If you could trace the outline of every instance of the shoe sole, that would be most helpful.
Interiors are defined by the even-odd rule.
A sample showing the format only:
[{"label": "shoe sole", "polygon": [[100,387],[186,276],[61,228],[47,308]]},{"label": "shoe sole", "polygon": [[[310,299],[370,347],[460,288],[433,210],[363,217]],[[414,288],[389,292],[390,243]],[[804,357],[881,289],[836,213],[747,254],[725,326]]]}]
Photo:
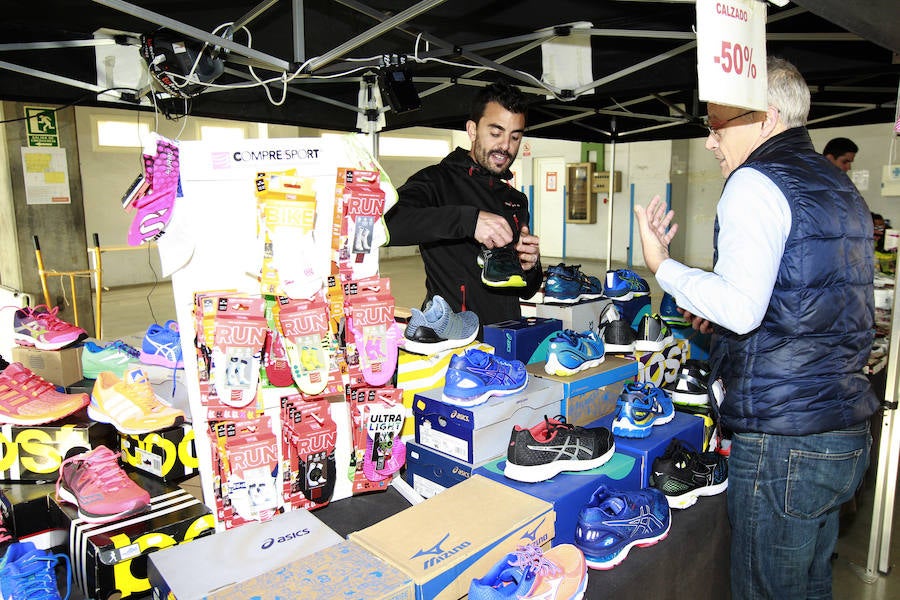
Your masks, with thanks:
[{"label": "shoe sole", "polygon": [[671,527],[671,512],[666,530],[659,535],[649,538],[634,540],[629,543],[612,558],[606,561],[602,561],[589,557],[585,552],[585,560],[588,567],[597,570],[609,570],[622,563],[627,556],[631,548],[636,547],[650,547],[665,539],[668,535]]},{"label": "shoe sole", "polygon": [[478,331],[476,330],[468,337],[464,339],[448,339],[441,342],[432,343],[417,342],[404,337],[403,349],[414,354],[426,355],[430,355],[452,349],[460,348],[469,344],[474,341],[477,336]]},{"label": "shoe sole", "polygon": [[624,345],[614,345],[604,342],[605,353],[630,353],[634,352],[635,348],[634,344]]},{"label": "shoe sole", "polygon": [[708,394],[704,393],[696,394],[681,391],[665,390],[671,395],[673,403],[688,406],[708,406]]},{"label": "shoe sole", "polygon": [[462,398],[450,396],[445,393],[442,394],[442,401],[447,404],[465,408],[476,406],[485,403],[491,396],[506,396],[515,394],[525,389],[527,385],[527,377],[525,381],[519,388],[507,390],[490,390],[476,397],[468,398]]},{"label": "shoe sole", "polygon": [[85,512],[78,503],[74,494],[62,485],[60,485],[58,491],[59,498],[64,501],[77,507],[79,517],[87,523],[100,524],[122,519],[126,517],[143,513],[149,510],[149,506],[126,510],[110,515],[102,515]]},{"label": "shoe sole", "polygon": [[99,422],[113,425],[118,432],[128,435],[140,435],[159,431],[182,425],[184,422],[184,417],[176,417],[172,423],[153,427],[132,428],[126,427],[101,410],[99,407],[95,406],[93,398],[87,408],[87,413],[90,419]]},{"label": "shoe sole", "polygon": [[140,362],[146,364],[166,367],[171,368],[182,369],[184,366],[183,360],[178,362],[171,361],[157,354],[149,354],[141,351],[140,356]]},{"label": "shoe sole", "polygon": [[14,342],[18,345],[26,347],[33,347],[40,350],[59,350],[77,342],[81,336],[81,334],[72,339],[53,343],[40,341],[32,337],[14,333]]},{"label": "shoe sole", "polygon": [[574,304],[584,301],[598,299],[603,297],[602,293],[583,294],[583,293],[573,297],[561,297],[553,296],[552,294],[545,291],[544,294],[544,303],[551,303]]},{"label": "shoe sole", "polygon": [[645,425],[636,425],[625,419],[621,420],[614,420],[612,426],[612,431],[614,435],[622,437],[633,438],[645,438],[651,435],[653,426],[666,424],[672,421],[675,415],[674,410],[672,415],[657,418],[650,423]]},{"label": "shoe sole", "polygon": [[712,496],[717,495],[727,490],[728,484],[727,479],[720,484],[694,489],[678,496],[666,496],[669,506],[676,509],[684,509],[688,508],[696,503],[700,496]]},{"label": "shoe sole", "polygon": [[547,374],[559,376],[571,376],[581,371],[598,366],[604,362],[604,356],[600,356],[599,358],[585,361],[577,367],[569,368],[559,363],[557,356],[552,353],[545,364],[544,370]]},{"label": "shoe sole", "polygon": [[635,340],[635,350],[643,352],[657,352],[662,350],[674,342],[674,336],[670,336],[658,341],[646,340]]},{"label": "shoe sole", "polygon": [[517,465],[507,461],[504,470],[504,475],[508,478],[523,482],[534,483],[545,481],[561,473],[568,471],[585,471],[600,467],[610,460],[615,452],[615,443],[606,453],[594,459],[582,461],[567,460],[563,461],[556,461],[542,465],[531,466]]},{"label": "shoe sole", "polygon": [[487,279],[482,275],[481,279],[484,284],[490,287],[525,287],[526,285],[525,279],[521,276],[517,275],[512,276],[507,279],[500,281],[492,281]]}]

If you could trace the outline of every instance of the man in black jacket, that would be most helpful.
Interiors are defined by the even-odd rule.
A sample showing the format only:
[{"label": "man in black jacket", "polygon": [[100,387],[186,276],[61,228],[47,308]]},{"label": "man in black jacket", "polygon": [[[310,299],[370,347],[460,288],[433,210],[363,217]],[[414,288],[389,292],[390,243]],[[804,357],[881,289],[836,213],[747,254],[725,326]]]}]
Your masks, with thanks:
[{"label": "man in black jacket", "polygon": [[[399,201],[385,216],[392,246],[419,245],[425,268],[427,300],[436,295],[442,296],[456,312],[464,309],[475,312],[483,325],[521,317],[519,299],[531,297],[540,288],[542,277],[538,238],[530,234],[528,202],[526,196],[506,183],[511,176],[509,169],[516,156],[524,133],[526,107],[523,94],[516,87],[503,83],[494,83],[482,89],[476,98],[466,130],[472,143],[470,151],[457,148],[436,165],[427,167],[412,176],[398,189]],[[524,287],[492,287],[484,284],[479,259],[485,249],[503,251],[504,247],[514,257],[524,272]]]}]

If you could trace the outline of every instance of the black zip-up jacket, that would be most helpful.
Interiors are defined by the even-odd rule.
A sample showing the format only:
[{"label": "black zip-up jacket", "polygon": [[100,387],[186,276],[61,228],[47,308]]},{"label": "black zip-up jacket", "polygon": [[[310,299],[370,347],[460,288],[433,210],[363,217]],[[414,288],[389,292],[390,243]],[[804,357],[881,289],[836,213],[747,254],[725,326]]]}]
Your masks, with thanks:
[{"label": "black zip-up jacket", "polygon": [[476,262],[482,247],[474,238],[478,214],[482,210],[502,215],[508,220],[517,240],[521,226],[530,224],[527,197],[504,181],[512,175],[507,171],[502,179],[491,174],[476,163],[466,150],[458,147],[438,164],[427,167],[412,176],[398,190],[399,200],[385,216],[390,246],[419,245],[425,269],[427,299],[440,294],[456,312],[463,309],[475,311],[483,325],[522,317],[518,299],[530,297],[540,289],[542,270],[540,263],[526,273],[527,286],[523,288],[495,288],[484,285],[481,280],[481,269]]}]

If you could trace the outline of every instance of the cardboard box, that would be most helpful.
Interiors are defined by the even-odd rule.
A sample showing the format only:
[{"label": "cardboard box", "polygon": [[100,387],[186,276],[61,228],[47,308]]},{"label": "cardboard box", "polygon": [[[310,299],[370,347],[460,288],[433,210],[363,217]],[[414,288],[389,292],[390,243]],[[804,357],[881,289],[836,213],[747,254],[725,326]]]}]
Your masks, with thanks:
[{"label": "cardboard box", "polygon": [[491,397],[483,404],[467,408],[459,407],[445,403],[441,399],[444,388],[437,388],[416,394],[413,406],[415,421],[415,440],[418,444],[444,453],[464,462],[480,464],[505,453],[513,426],[532,426],[541,421],[545,415],[553,417],[559,414],[563,391],[561,385],[552,381],[530,377],[526,388],[520,394],[498,397]]},{"label": "cardboard box", "polygon": [[536,306],[536,317],[558,319],[562,322],[562,329],[569,329],[579,332],[597,328],[602,313],[613,302],[608,299],[599,299],[575,304],[555,304],[543,303]]},{"label": "cardboard box", "polygon": [[547,374],[544,370],[544,362],[526,366],[530,375],[551,381],[559,382],[563,387],[563,400],[561,413],[570,424],[585,426],[610,413],[615,409],[618,396],[622,389],[621,383],[636,378],[638,371],[638,364],[635,360],[618,356],[609,355],[604,357],[604,362],[597,366],[566,377]]},{"label": "cardboard box", "polygon": [[562,323],[559,319],[539,318],[534,317],[505,321],[484,326],[484,341],[494,347],[496,355],[509,360],[516,359],[526,364],[547,360],[547,353],[548,339],[555,333],[562,329]]},{"label": "cardboard box", "polygon": [[21,364],[45,380],[57,386],[64,387],[75,383],[83,379],[81,360],[82,346],[71,347],[58,350],[41,350],[32,347],[14,346],[12,353],[12,360]]},{"label": "cardboard box", "polygon": [[134,435],[119,434],[122,462],[163,481],[176,482],[183,480],[197,473],[199,464],[197,456],[194,431],[191,424],[187,423],[147,434]]},{"label": "cardboard box", "polygon": [[49,549],[65,544],[67,532],[60,528],[54,529],[51,525],[50,512],[51,496],[55,494],[55,483],[40,484],[30,483],[4,483],[1,490],[9,506],[0,506],[3,516],[3,524],[11,534],[21,541],[30,541],[38,548]]},{"label": "cardboard box", "polygon": [[55,501],[51,505],[51,522],[68,530],[68,554],[70,558],[74,583],[84,596],[97,600],[128,597],[147,594],[151,587],[147,575],[148,555],[158,550],[184,543],[214,532],[215,520],[207,507],[190,493],[177,487],[162,483],[141,474],[132,472],[128,475],[151,494],[151,509],[146,513],[103,524],[90,524],[78,517],[76,507]]},{"label": "cardboard box", "polygon": [[282,600],[289,598],[308,600],[330,600],[338,596],[346,600],[413,600],[415,596],[414,585],[410,576],[380,559],[359,545],[348,541],[341,542],[318,551],[315,555],[297,559],[279,568],[221,591],[213,592],[204,597],[208,600],[231,600],[249,598],[257,600]]},{"label": "cardboard box", "polygon": [[0,480],[11,481],[56,481],[60,464],[69,455],[86,451],[101,445],[105,445],[111,448],[116,448],[116,431],[112,425],[90,421],[83,411],[66,419],[70,422],[63,421],[37,426],[22,426],[5,424],[0,427]]},{"label": "cardboard box", "polygon": [[503,473],[506,463],[506,458],[497,459],[475,469],[474,473],[491,479],[510,487],[551,503],[555,514],[555,534],[553,545],[573,543],[580,510],[588,503],[592,494],[601,484],[620,490],[641,489],[641,464],[636,458],[616,451],[608,462],[600,467],[586,471],[562,473],[546,481],[534,483],[526,483],[507,478]]},{"label": "cardboard box", "polygon": [[472,579],[484,576],[500,559],[520,545],[531,543],[545,545],[553,539],[555,517],[551,504],[481,476],[475,475],[466,481],[363,530],[349,534],[349,539],[409,575],[413,579],[417,600],[456,600],[466,595]]},{"label": "cardboard box", "polygon": [[428,498],[470,478],[476,466],[470,463],[466,462],[413,442],[406,443],[407,458],[405,478],[408,484],[418,493],[424,497]]},{"label": "cardboard box", "polygon": [[322,550],[341,542],[344,539],[307,510],[300,509],[283,513],[266,522],[253,522],[194,541],[188,546],[175,546],[151,555],[148,566],[148,575],[155,599],[197,600],[203,598],[248,598],[253,595],[240,595],[231,587],[256,579],[273,581],[291,561],[315,554],[317,558]]},{"label": "cardboard box", "polygon": [[681,364],[691,357],[691,349],[689,341],[684,339],[675,339],[673,343],[660,351],[652,352],[645,352],[635,351],[634,356],[638,363],[638,381],[652,383],[658,387],[662,387],[675,381]]}]

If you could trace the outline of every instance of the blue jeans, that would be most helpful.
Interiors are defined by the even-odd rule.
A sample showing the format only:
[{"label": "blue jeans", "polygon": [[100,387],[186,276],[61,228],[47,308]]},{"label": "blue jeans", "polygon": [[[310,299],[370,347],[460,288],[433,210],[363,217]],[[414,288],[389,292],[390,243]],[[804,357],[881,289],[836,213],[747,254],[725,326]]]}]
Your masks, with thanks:
[{"label": "blue jeans", "polygon": [[732,531],[731,560],[731,584],[733,600],[754,599],[790,600],[807,599],[830,599],[832,595],[831,557],[838,537],[840,506],[854,495],[867,468],[871,438],[868,421],[846,429],[802,436],[789,436],[753,433],[733,434],[729,461],[728,508]]}]

